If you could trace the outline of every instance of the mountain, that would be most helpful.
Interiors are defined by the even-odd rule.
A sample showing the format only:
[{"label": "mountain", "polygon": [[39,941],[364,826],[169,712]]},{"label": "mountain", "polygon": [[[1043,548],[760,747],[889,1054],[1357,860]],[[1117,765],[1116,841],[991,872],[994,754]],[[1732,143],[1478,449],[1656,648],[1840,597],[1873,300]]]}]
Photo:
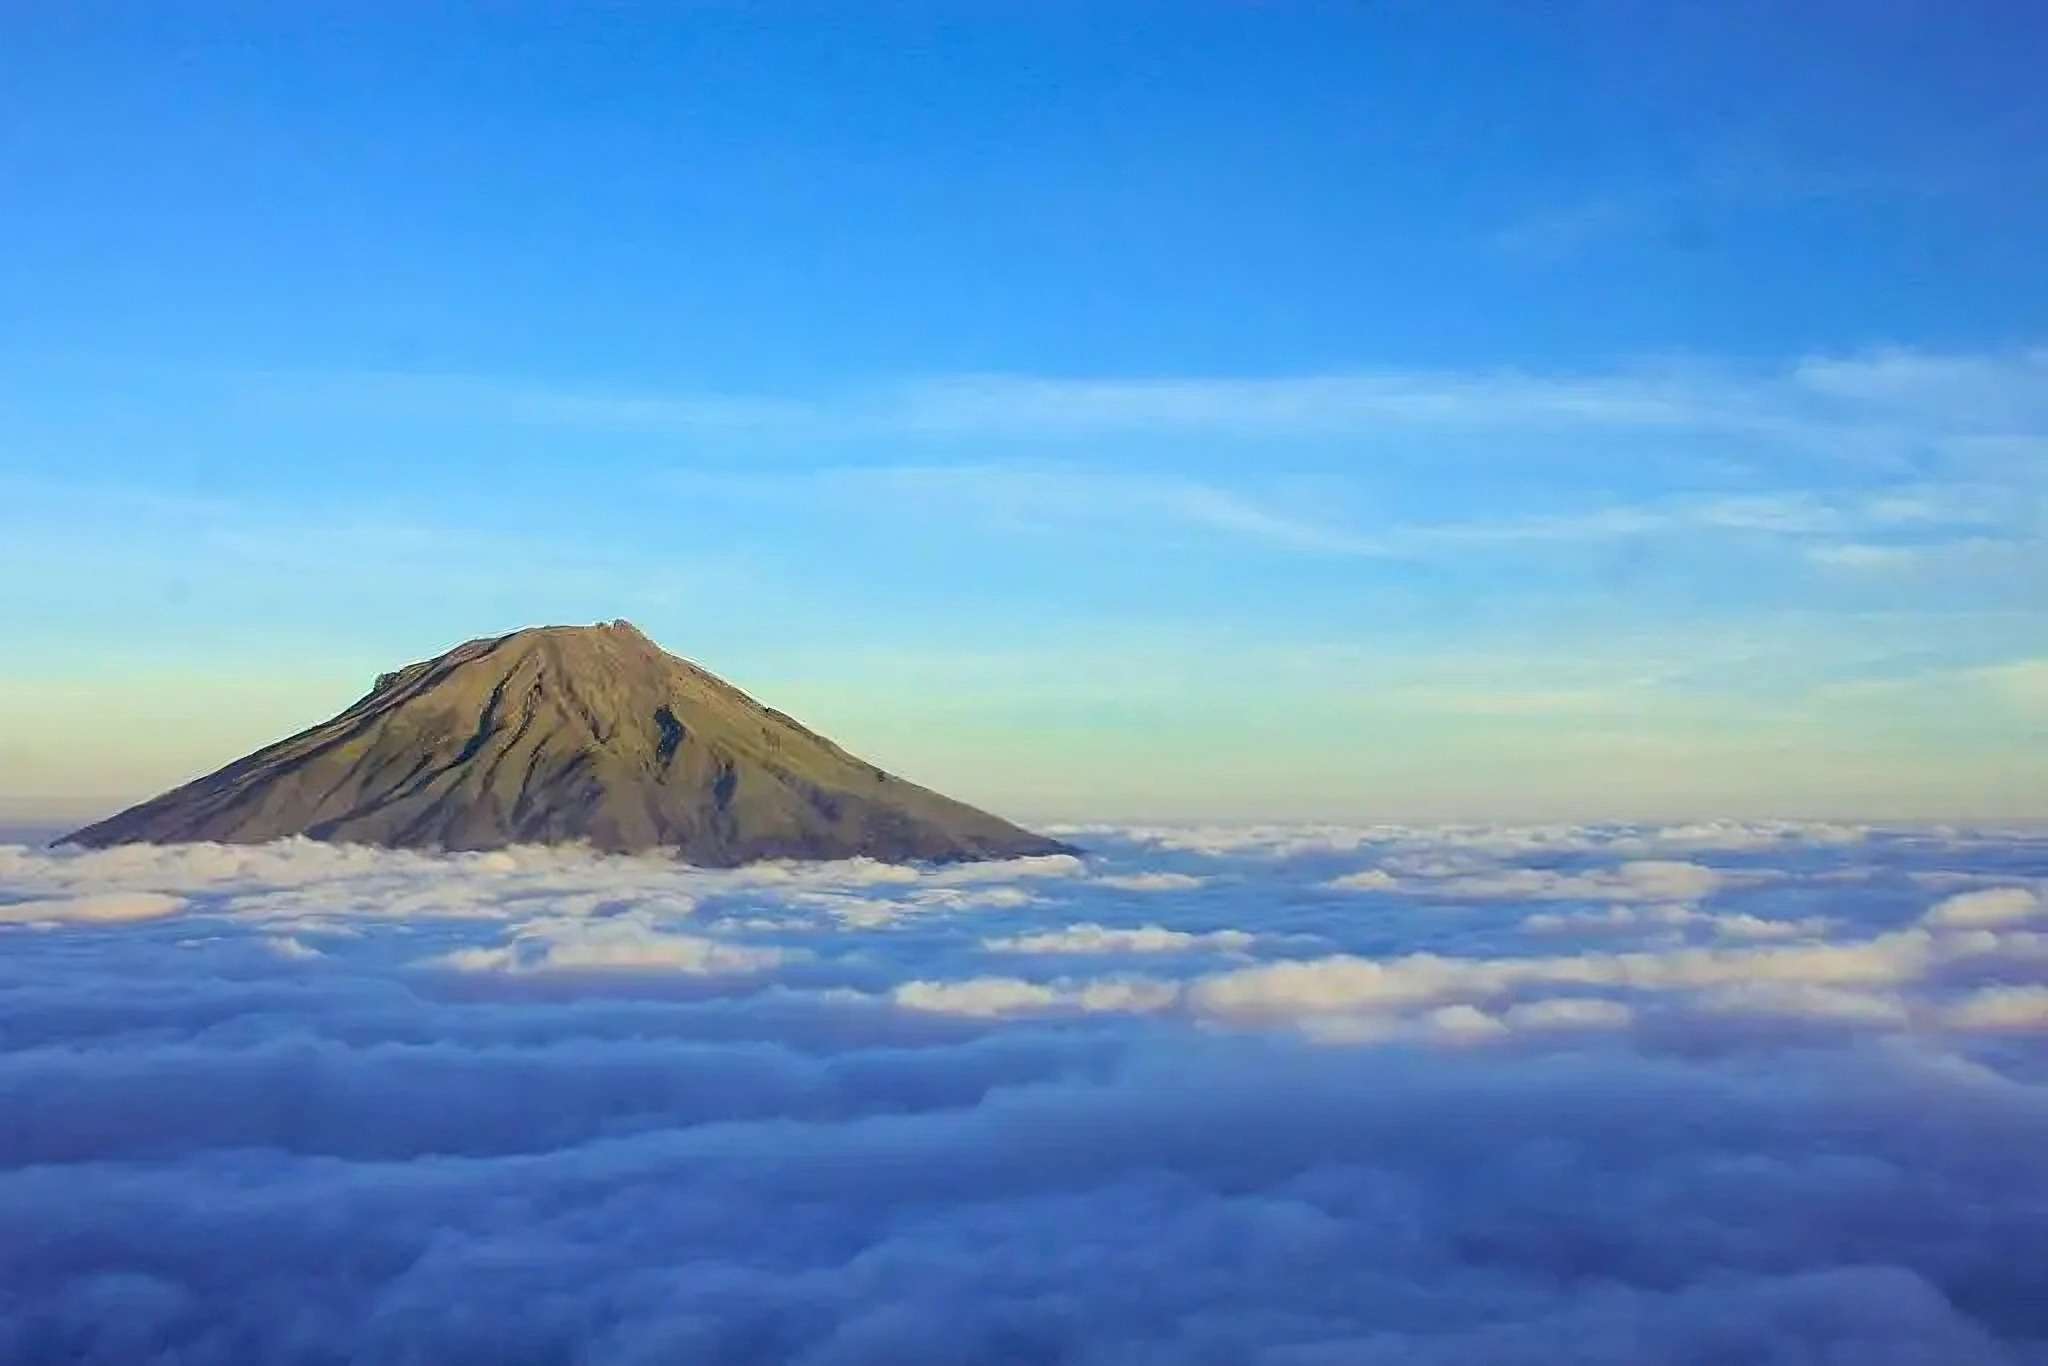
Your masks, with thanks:
[{"label": "mountain", "polygon": [[367,696],[328,721],[60,840],[90,846],[198,841],[255,843],[292,835],[373,845],[474,850],[514,844],[583,841],[605,851],[671,850],[696,865],[728,866],[763,858],[981,859],[1064,852],[1067,846],[886,773],[690,662],[664,652],[628,622],[585,627],[539,627],[468,643],[378,678]]}]

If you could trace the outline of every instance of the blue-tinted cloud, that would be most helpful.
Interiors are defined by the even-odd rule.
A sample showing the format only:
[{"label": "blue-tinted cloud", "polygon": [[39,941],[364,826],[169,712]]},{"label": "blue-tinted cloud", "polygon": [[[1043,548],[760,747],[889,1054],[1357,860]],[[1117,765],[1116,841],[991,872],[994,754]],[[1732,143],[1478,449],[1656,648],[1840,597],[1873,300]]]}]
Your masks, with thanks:
[{"label": "blue-tinted cloud", "polygon": [[[555,849],[441,857],[313,845],[0,852],[0,990],[8,1022],[0,1078],[0,1356],[12,1362],[1034,1360],[1070,1362],[2039,1361],[2048,1342],[2040,1271],[2048,938],[2036,924],[2044,846],[2027,834],[1719,823],[1684,827],[1171,827],[1086,833],[1090,856],[925,870],[866,862],[711,871]],[[152,906],[148,919],[53,914],[81,904]]]}]

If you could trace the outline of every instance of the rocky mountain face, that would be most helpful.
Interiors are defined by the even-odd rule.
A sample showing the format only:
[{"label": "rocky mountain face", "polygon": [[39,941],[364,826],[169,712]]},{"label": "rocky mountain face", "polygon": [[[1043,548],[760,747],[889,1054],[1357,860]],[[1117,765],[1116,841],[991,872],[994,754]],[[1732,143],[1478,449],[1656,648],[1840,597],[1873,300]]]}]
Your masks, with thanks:
[{"label": "rocky mountain face", "polygon": [[261,842],[292,835],[373,845],[474,850],[514,844],[583,841],[607,851],[670,850],[699,865],[726,866],[764,858],[980,859],[1062,852],[1066,846],[882,771],[693,664],[664,652],[627,622],[587,627],[542,627],[465,643],[436,658],[380,676],[368,694],[336,717],[61,840],[92,846],[142,842]]}]

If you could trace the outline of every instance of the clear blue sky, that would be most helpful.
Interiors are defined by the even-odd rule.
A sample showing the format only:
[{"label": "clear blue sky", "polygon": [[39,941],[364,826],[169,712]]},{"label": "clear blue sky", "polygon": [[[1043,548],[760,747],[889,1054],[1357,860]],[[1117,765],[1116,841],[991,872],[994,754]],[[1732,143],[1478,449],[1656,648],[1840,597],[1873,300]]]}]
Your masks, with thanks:
[{"label": "clear blue sky", "polygon": [[0,816],[72,815],[141,796],[345,706],[380,669],[521,624],[630,616],[657,638],[909,775],[1027,816],[1447,817],[1738,814],[2048,817],[2048,9],[2016,3],[1357,4],[6,5],[0,33]]}]

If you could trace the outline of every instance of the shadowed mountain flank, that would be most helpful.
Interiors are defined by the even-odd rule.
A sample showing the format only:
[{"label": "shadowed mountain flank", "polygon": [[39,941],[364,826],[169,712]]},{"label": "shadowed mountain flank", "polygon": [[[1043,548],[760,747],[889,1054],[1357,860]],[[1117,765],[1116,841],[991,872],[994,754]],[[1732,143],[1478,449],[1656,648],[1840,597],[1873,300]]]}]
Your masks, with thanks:
[{"label": "shadowed mountain flank", "polygon": [[584,841],[606,851],[672,850],[696,865],[727,866],[763,858],[980,859],[1062,852],[1066,846],[884,772],[693,664],[664,652],[629,622],[584,627],[541,627],[465,643],[438,657],[380,676],[366,696],[332,719],[60,840],[90,846],[201,841],[256,843],[293,835],[371,845],[475,850],[515,844]]}]

